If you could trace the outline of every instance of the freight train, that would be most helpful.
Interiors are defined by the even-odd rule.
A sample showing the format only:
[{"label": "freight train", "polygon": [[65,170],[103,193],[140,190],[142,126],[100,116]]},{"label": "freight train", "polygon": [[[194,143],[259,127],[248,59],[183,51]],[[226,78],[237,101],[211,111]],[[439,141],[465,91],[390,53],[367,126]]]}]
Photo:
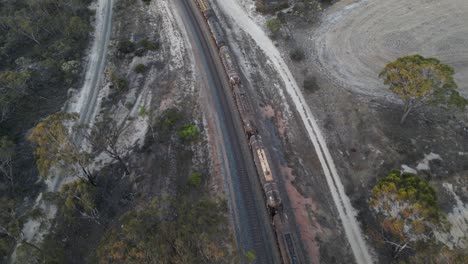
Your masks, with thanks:
[{"label": "freight train", "polygon": [[265,195],[267,207],[273,215],[281,205],[281,201],[275,175],[273,175],[270,169],[270,158],[268,157],[253,120],[253,115],[252,108],[244,90],[240,82],[241,80],[232,57],[230,49],[226,45],[225,39],[222,32],[220,24],[217,17],[209,6],[206,0],[196,0],[197,3],[207,22],[213,38],[218,48],[220,57],[224,68],[231,85],[234,98],[243,123],[243,127],[247,137],[249,139],[250,145],[259,177]]},{"label": "freight train", "polygon": [[208,24],[212,36],[218,48],[221,61],[230,83],[237,108],[241,117],[245,133],[250,141],[250,145],[259,177],[266,199],[266,203],[269,209],[274,213],[281,205],[281,200],[275,176],[270,169],[269,158],[253,121],[253,115],[252,108],[244,90],[240,82],[241,81],[230,51],[226,44],[221,28],[221,26],[216,15],[209,6],[206,0],[197,0],[197,3]]},{"label": "freight train", "polygon": [[223,66],[232,88],[232,93],[243,124],[244,131],[249,142],[257,172],[264,193],[266,205],[272,217],[274,227],[284,264],[295,264],[300,263],[294,244],[293,234],[290,229],[290,225],[286,215],[282,210],[282,203],[279,190],[277,185],[275,173],[271,170],[271,159],[256,128],[251,104],[243,87],[229,48],[222,32],[218,18],[205,0],[195,0],[206,20],[215,43],[216,43]]}]

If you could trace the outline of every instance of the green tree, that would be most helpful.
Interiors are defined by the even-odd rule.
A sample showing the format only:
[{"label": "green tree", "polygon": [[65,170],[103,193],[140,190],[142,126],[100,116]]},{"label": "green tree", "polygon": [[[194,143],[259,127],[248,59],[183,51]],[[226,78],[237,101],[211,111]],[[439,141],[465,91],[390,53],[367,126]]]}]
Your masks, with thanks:
[{"label": "green tree", "polygon": [[418,242],[424,243],[429,242],[434,238],[434,230],[442,230],[447,227],[445,217],[437,205],[437,196],[435,191],[426,181],[422,180],[416,175],[408,173],[402,173],[399,171],[393,171],[379,181],[373,189],[370,204],[375,213],[383,231],[381,239],[393,248],[393,257],[397,258],[403,250],[411,248]]},{"label": "green tree", "polygon": [[81,150],[79,146],[75,145],[66,125],[78,120],[78,114],[74,113],[70,113],[58,112],[47,117],[42,121],[36,125],[27,138],[36,145],[35,153],[36,159],[36,164],[40,174],[43,178],[48,178],[50,169],[57,166],[63,169],[69,169],[73,172],[81,172],[81,176],[86,177],[90,183],[94,184],[94,177],[87,168],[90,162],[90,155],[86,152]]},{"label": "green tree", "polygon": [[384,84],[389,85],[389,89],[399,97],[404,103],[404,111],[401,120],[402,125],[410,112],[417,107],[426,104],[438,104],[453,105],[464,108],[468,102],[456,91],[457,86],[453,78],[454,71],[451,67],[441,63],[440,61],[434,58],[425,58],[419,55],[413,55],[400,58],[386,65],[379,75],[384,80]]},{"label": "green tree", "polygon": [[188,125],[184,125],[180,130],[178,134],[182,141],[187,142],[192,142],[198,139],[200,132],[198,128],[195,124],[186,124]]}]

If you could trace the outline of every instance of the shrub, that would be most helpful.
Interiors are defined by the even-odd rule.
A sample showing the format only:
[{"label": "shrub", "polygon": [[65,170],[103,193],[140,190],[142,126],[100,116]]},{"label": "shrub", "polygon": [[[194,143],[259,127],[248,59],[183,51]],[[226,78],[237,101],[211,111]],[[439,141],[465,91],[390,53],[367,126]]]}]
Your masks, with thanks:
[{"label": "shrub", "polygon": [[319,89],[318,85],[317,87],[316,78],[312,76],[306,76],[303,83],[303,87],[305,90],[313,92],[318,90]]},{"label": "shrub", "polygon": [[134,71],[139,74],[143,74],[145,72],[146,68],[147,67],[143,64],[139,64],[135,66]]},{"label": "shrub", "polygon": [[111,81],[114,87],[119,91],[123,91],[127,89],[128,87],[128,81],[124,78],[118,76],[114,73],[112,73],[111,77]]},{"label": "shrub", "polygon": [[255,3],[256,11],[260,13],[265,14],[272,13],[276,11],[280,11],[281,10],[289,7],[289,5],[287,2],[279,3],[274,5],[264,3],[267,1],[263,0],[256,0]]},{"label": "shrub", "polygon": [[173,129],[177,122],[182,119],[182,114],[176,109],[172,108],[165,111],[161,117],[157,120],[157,125],[159,129],[164,130],[169,130]]},{"label": "shrub", "polygon": [[275,35],[280,31],[281,27],[281,22],[278,18],[274,18],[266,21],[266,25],[271,33],[274,35]]},{"label": "shrub", "polygon": [[200,133],[198,127],[194,124],[187,124],[182,127],[178,134],[181,140],[185,142],[192,142],[198,139]]},{"label": "shrub", "polygon": [[245,257],[248,262],[248,263],[252,263],[254,260],[255,262],[256,256],[254,252],[255,251],[250,250],[245,253]]},{"label": "shrub", "polygon": [[125,106],[128,110],[131,110],[133,108],[134,104],[133,102],[127,102],[126,101]]},{"label": "shrub", "polygon": [[131,41],[126,39],[124,40],[120,40],[120,41],[117,48],[120,53],[127,54],[134,52],[136,47],[135,48],[135,44]]},{"label": "shrub", "polygon": [[145,50],[149,50],[153,51],[158,49],[159,47],[159,42],[156,41],[156,42],[149,41],[147,38],[143,38],[145,39],[140,40],[138,44],[138,46],[145,49]]},{"label": "shrub", "polygon": [[151,0],[141,0],[147,5],[149,5],[151,2]]},{"label": "shrub", "polygon": [[144,106],[140,106],[139,109],[139,111],[138,112],[141,117],[145,117],[147,114],[146,108]]},{"label": "shrub", "polygon": [[200,186],[202,179],[202,174],[197,172],[193,172],[189,177],[188,182],[187,184],[192,187],[196,187],[195,188]]},{"label": "shrub", "polygon": [[304,53],[302,49],[298,48],[295,48],[289,52],[291,53],[289,54],[291,59],[295,61],[300,61],[304,59]]}]

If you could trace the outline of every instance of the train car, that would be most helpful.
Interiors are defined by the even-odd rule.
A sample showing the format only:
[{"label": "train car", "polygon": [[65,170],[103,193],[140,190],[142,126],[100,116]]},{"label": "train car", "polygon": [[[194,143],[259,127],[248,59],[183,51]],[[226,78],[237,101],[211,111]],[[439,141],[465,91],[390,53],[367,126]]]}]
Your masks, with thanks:
[{"label": "train car", "polygon": [[275,229],[276,236],[282,259],[284,264],[297,264],[306,263],[303,259],[302,255],[297,249],[297,240],[294,234],[291,229],[291,224],[287,214],[283,211],[278,211],[278,213],[273,216],[273,225]]},{"label": "train car", "polygon": [[250,143],[254,158],[254,160],[260,179],[261,185],[266,197],[266,201],[267,205],[272,213],[273,215],[280,208],[281,204],[281,200],[278,188],[275,177],[272,173],[270,166],[269,158],[267,157],[267,153],[264,148],[263,144],[259,135],[255,135],[250,137]]},{"label": "train car", "polygon": [[207,20],[210,30],[218,48],[225,46],[226,44],[222,30],[218,20],[216,16],[210,16]]},{"label": "train car", "polygon": [[206,19],[213,15],[213,12],[209,5],[206,1],[207,0],[198,0],[196,1],[199,8],[202,12]]},{"label": "train car", "polygon": [[230,81],[233,85],[241,83],[240,82],[240,78],[238,73],[234,65],[234,63],[229,48],[225,46],[221,47],[220,46],[220,51],[219,53],[226,72],[228,75]]},{"label": "train car", "polygon": [[243,123],[244,130],[248,138],[249,138],[257,133],[257,130],[254,122],[253,121],[252,110],[249,99],[248,99],[246,94],[241,85],[240,84],[236,84],[232,86],[235,101]]}]

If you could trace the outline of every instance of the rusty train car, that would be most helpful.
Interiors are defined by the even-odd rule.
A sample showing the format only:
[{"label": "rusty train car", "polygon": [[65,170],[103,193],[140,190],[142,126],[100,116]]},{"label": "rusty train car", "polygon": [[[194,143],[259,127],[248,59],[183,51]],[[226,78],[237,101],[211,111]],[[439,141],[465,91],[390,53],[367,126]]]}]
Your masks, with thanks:
[{"label": "rusty train car", "polygon": [[232,59],[231,53],[228,47],[226,46],[221,46],[219,49],[219,54],[221,58],[224,68],[229,78],[231,85],[235,85],[240,83],[240,78],[238,73],[235,67],[235,65]]},{"label": "rusty train car", "polygon": [[237,107],[238,110],[242,119],[244,131],[248,138],[256,134],[257,134],[257,130],[252,115],[253,114],[251,105],[243,88],[242,85],[237,84],[232,86],[232,90]]},{"label": "rusty train car", "polygon": [[270,158],[268,157],[268,153],[265,149],[261,139],[261,135],[254,135],[250,137],[250,145],[253,153],[255,165],[256,165],[260,180],[267,199],[266,203],[269,208],[276,211],[281,205],[281,200],[277,184],[276,183],[276,178],[271,169],[270,164]]}]

